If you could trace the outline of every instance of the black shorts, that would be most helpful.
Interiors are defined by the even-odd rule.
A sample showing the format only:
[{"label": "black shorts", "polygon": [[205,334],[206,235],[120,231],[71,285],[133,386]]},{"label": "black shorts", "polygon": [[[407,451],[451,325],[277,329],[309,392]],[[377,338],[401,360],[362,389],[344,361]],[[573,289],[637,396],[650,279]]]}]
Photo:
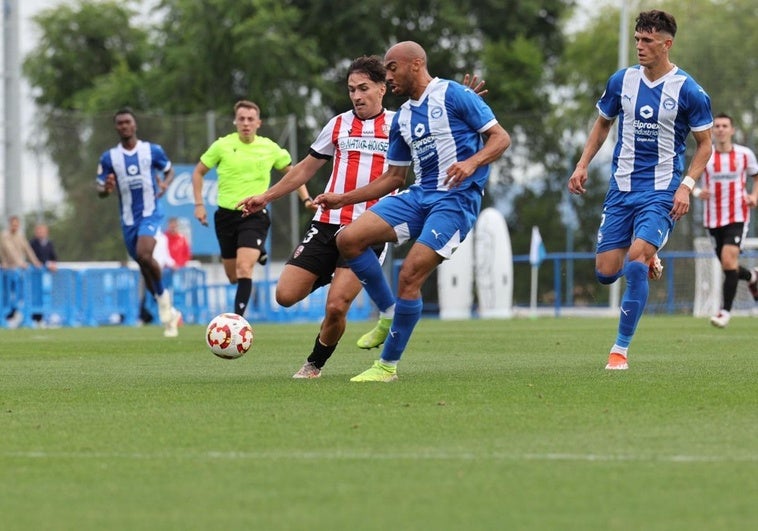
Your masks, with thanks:
[{"label": "black shorts", "polygon": [[746,228],[744,222],[736,222],[720,227],[708,229],[713,241],[717,257],[720,257],[722,249],[724,245],[733,245],[738,246],[741,250],[743,241],[746,236]]},{"label": "black shorts", "polygon": [[242,218],[242,212],[238,210],[232,210],[219,207],[214,215],[215,230],[222,258],[227,259],[236,258],[238,249],[243,247],[257,249],[264,253],[267,235],[271,222],[266,209]]},{"label": "black shorts", "polygon": [[[296,247],[287,263],[305,269],[318,277],[313,289],[329,284],[336,269],[349,267],[340,254],[336,244],[336,236],[341,227],[340,225],[312,221],[310,226],[300,244]],[[374,253],[383,261],[386,244],[381,244],[373,247]]]}]

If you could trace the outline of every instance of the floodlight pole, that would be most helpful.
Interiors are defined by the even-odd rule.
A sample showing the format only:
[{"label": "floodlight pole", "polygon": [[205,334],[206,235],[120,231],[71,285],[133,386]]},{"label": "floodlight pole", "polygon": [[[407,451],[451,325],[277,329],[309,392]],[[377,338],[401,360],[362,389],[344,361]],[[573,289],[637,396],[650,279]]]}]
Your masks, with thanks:
[{"label": "floodlight pole", "polygon": [[[619,28],[618,66],[619,70],[628,66],[629,46],[628,6],[627,0],[619,0],[620,5]],[[614,309],[620,307],[620,287],[621,283],[620,279],[610,285],[609,294],[609,307]],[[614,140],[617,131],[614,127]]]},{"label": "floodlight pole", "polygon": [[4,95],[3,121],[4,139],[4,187],[5,195],[4,199],[6,216],[21,214],[23,201],[21,184],[22,180],[22,166],[21,162],[22,150],[20,90],[19,15],[18,0],[3,0],[3,73]]}]

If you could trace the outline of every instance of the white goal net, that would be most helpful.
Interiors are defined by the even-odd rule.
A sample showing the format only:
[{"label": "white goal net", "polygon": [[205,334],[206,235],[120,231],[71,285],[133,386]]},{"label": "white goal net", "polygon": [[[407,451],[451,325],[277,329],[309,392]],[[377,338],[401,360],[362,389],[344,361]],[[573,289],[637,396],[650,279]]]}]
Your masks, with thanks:
[{"label": "white goal net", "polygon": [[[694,249],[699,255],[695,260],[695,291],[693,309],[694,317],[706,317],[714,315],[720,309],[722,298],[723,275],[719,261],[716,257],[711,239],[706,237],[699,237],[694,239]],[[758,315],[755,302],[744,281],[740,281],[732,310],[732,315]],[[740,265],[749,269],[758,265],[758,261],[752,253],[743,253],[746,251],[753,251],[758,250],[758,238],[746,238],[743,244],[743,252],[740,258]]]}]

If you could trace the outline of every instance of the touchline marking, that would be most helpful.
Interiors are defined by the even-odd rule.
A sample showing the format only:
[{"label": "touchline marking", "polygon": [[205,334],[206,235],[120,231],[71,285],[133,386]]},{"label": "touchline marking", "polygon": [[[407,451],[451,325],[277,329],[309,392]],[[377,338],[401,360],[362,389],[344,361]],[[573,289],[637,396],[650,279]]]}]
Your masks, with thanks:
[{"label": "touchline marking", "polygon": [[748,463],[758,462],[758,455],[727,456],[689,455],[674,454],[670,455],[636,454],[583,454],[561,453],[525,453],[521,454],[493,452],[481,454],[465,452],[400,452],[394,453],[313,451],[307,452],[295,451],[257,452],[223,451],[148,453],[136,452],[80,452],[11,451],[0,453],[3,459],[17,459],[21,458],[50,460],[59,459],[114,459],[137,460],[221,460],[236,461],[285,460],[297,459],[302,460],[389,460],[496,461],[564,461],[587,462],[630,462],[673,463]]}]

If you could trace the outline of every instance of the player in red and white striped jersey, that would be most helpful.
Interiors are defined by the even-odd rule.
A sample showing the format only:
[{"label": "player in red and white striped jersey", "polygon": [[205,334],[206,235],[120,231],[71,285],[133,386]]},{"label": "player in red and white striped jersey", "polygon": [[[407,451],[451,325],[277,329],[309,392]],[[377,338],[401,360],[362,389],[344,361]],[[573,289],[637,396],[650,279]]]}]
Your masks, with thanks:
[{"label": "player in red and white striped jersey", "polygon": [[[713,325],[722,328],[729,323],[731,311],[739,280],[747,281],[754,300],[758,301],[758,267],[750,270],[739,264],[739,255],[750,219],[750,209],[758,205],[758,165],[755,154],[747,147],[733,143],[732,138],[735,132],[732,118],[724,113],[715,117],[713,128],[714,150],[703,174],[703,188],[693,190],[693,195],[704,201],[703,223],[713,238],[716,253],[724,272],[722,309],[710,319]],[[753,177],[752,192],[747,191],[747,176]]]},{"label": "player in red and white striped jersey", "polygon": [[[309,149],[309,153],[278,182],[261,195],[249,197],[239,203],[246,215],[264,208],[267,204],[306,183],[328,160],[333,159],[333,166],[330,178],[326,187],[327,191],[346,192],[365,185],[385,172],[389,128],[394,112],[384,109],[382,101],[386,91],[385,72],[382,59],[376,56],[363,56],[354,60],[348,69],[347,86],[353,109],[333,117],[322,130]],[[362,289],[361,284],[341,258],[335,242],[335,235],[341,227],[351,222],[375,201],[333,210],[318,209],[304,237],[285,266],[277,284],[276,301],[287,308],[302,300],[318,287],[332,283],[327,298],[325,316],[311,354],[305,364],[293,377],[298,378],[315,378],[320,376],[321,369],[334,351],[346,328],[346,318],[350,305]],[[308,197],[306,205],[313,204]]]}]

